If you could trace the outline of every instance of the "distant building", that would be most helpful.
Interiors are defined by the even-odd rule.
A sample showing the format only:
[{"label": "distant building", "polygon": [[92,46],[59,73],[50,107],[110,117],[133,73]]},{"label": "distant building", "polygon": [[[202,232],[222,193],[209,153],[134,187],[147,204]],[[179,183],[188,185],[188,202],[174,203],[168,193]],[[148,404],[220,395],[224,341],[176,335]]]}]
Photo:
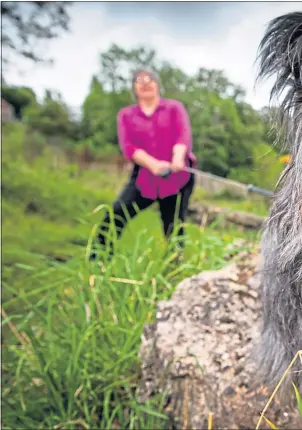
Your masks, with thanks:
[{"label": "distant building", "polygon": [[1,121],[4,122],[11,122],[16,120],[14,107],[12,105],[2,98],[1,99]]}]

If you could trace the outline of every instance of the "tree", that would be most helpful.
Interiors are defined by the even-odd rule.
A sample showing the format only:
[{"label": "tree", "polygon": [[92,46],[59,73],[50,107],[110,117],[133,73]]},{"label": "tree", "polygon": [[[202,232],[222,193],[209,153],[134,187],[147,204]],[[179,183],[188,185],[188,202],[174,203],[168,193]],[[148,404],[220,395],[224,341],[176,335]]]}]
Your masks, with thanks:
[{"label": "tree", "polygon": [[124,106],[131,103],[131,98],[128,90],[121,90],[117,93],[104,91],[104,87],[96,76],[93,76],[90,87],[90,91],[84,102],[82,107],[83,119],[82,123],[86,138],[91,137],[95,147],[100,147],[109,144],[117,145],[117,134],[116,117],[119,110]]},{"label": "tree", "polygon": [[174,67],[168,62],[163,62],[159,69],[159,74],[163,91],[165,97],[169,98],[170,97],[176,97],[186,92],[189,88],[190,81],[190,77],[184,73],[180,68]]},{"label": "tree", "polygon": [[38,131],[49,138],[66,137],[70,137],[73,130],[73,125],[69,117],[68,107],[63,102],[60,95],[46,90],[45,97],[43,103],[29,106],[24,113],[24,118],[25,122],[31,131]]},{"label": "tree", "polygon": [[1,2],[2,30],[2,56],[3,60],[6,64],[10,62],[9,56],[16,55],[26,58],[35,62],[40,62],[45,60],[38,54],[36,45],[39,40],[48,40],[58,37],[61,31],[68,31],[69,27],[69,16],[67,11],[72,2],[45,2],[31,1],[29,2]]},{"label": "tree", "polygon": [[20,119],[22,118],[24,109],[27,107],[36,103],[36,96],[33,90],[29,88],[25,87],[11,87],[5,84],[2,88],[2,98],[12,105],[14,108],[16,117]]},{"label": "tree", "polygon": [[90,87],[90,91],[84,102],[82,107],[83,117],[83,127],[85,131],[85,136],[91,138],[96,148],[109,144],[118,145],[116,119],[118,111],[123,107],[131,103],[131,72],[138,67],[145,65],[154,65],[156,59],[155,51],[142,47],[126,50],[113,43],[108,50],[100,55],[100,71],[98,76],[93,76]]},{"label": "tree", "polygon": [[113,43],[108,50],[100,55],[100,80],[105,87],[105,88],[114,93],[127,89],[129,89],[131,82],[131,72],[135,69],[142,66],[155,66],[155,60],[156,54],[154,50],[141,47],[135,48],[127,51]]},{"label": "tree", "polygon": [[96,76],[93,76],[90,87],[90,90],[88,95],[84,101],[82,108],[83,120],[82,122],[86,137],[92,136],[97,130],[102,128],[106,126],[104,122],[105,116],[106,115],[107,101],[108,98],[103,88],[103,85],[101,84]]}]

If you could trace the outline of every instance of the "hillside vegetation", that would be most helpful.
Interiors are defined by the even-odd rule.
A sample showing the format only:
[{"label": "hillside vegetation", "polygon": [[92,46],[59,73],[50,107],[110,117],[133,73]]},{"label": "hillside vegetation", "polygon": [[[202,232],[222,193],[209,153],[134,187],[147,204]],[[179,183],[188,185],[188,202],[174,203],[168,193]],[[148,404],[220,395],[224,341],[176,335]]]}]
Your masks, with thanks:
[{"label": "hillside vegetation", "polygon": [[[147,61],[155,66],[161,76],[164,96],[178,99],[185,104],[191,119],[195,153],[202,170],[272,190],[283,166],[278,159],[278,148],[272,149],[275,133],[269,133],[268,119],[271,113],[267,108],[259,113],[244,101],[244,91],[228,81],[220,71],[199,69],[192,77],[170,64],[158,60],[155,52],[140,48],[126,51],[115,45],[100,55],[100,74],[92,77],[89,93],[85,99],[80,114],[75,117],[59,95],[48,91],[41,102],[30,88],[3,86],[3,97],[14,106],[18,121],[3,125],[2,142],[2,276],[3,356],[3,424],[6,429],[27,428],[129,428],[163,428],[165,419],[161,412],[164,398],[156,398],[152,403],[143,405],[137,401],[136,389],[140,376],[138,353],[143,325],[153,321],[157,302],[169,298],[180,281],[203,270],[219,268],[226,264],[230,244],[237,238],[247,239],[251,243],[259,241],[259,233],[220,228],[218,221],[203,229],[189,223],[186,227],[186,243],[183,260],[179,262],[173,252],[173,239],[167,245],[163,237],[156,205],[141,214],[128,225],[120,241],[115,244],[116,252],[111,262],[104,253],[101,263],[89,263],[86,257],[105,208],[110,206],[126,180],[126,173],[119,172],[113,167],[119,158],[116,130],[116,114],[121,107],[131,102],[129,71]],[[209,196],[204,190],[196,188],[192,200],[263,215],[267,213],[268,206],[262,199],[240,200],[225,196]]]},{"label": "hillside vegetation", "polygon": [[[5,428],[119,428],[155,428],[163,418],[160,414],[162,399],[155,399],[152,405],[139,405],[134,391],[140,376],[138,354],[143,325],[153,320],[157,300],[167,299],[181,280],[202,270],[218,268],[225,264],[224,258],[228,252],[227,247],[237,236],[256,241],[258,236],[233,229],[225,231],[215,224],[201,231],[198,226],[188,225],[184,261],[176,264],[172,248],[167,246],[163,237],[156,206],[143,213],[129,224],[120,242],[116,244],[116,255],[110,263],[104,255],[103,267],[86,262],[85,256],[96,225],[102,219],[102,208],[92,216],[93,208],[112,203],[125,178],[109,175],[100,170],[83,172],[78,177],[77,166],[67,164],[55,169],[55,155],[50,147],[45,147],[31,162],[25,155],[33,150],[24,123],[6,124],[3,131],[2,188],[3,240],[2,264],[3,336],[3,419]],[[220,203],[238,208],[257,207],[254,202],[224,201]],[[209,199],[205,192],[197,189],[193,199]],[[264,212],[264,206],[259,203],[259,211]],[[215,199],[215,205],[219,205],[221,200]]]}]

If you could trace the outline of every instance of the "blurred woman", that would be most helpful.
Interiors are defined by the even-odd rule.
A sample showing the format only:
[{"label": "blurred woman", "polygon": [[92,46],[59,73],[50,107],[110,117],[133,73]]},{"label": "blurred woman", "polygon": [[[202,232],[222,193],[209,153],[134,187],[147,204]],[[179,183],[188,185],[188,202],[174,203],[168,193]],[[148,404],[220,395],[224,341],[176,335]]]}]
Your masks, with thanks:
[{"label": "blurred woman", "polygon": [[[133,163],[134,167],[127,184],[118,198],[113,204],[114,220],[118,238],[129,220],[137,215],[137,209],[141,211],[151,206],[155,201],[159,202],[160,215],[165,235],[168,239],[174,229],[175,220],[184,223],[186,217],[189,201],[194,185],[194,176],[183,170],[185,166],[192,166],[196,165],[196,159],[192,153],[192,143],[190,121],[184,106],[179,101],[162,98],[160,94],[160,83],[157,74],[149,69],[142,68],[136,71],[133,75],[132,83],[133,91],[137,104],[125,107],[119,111],[117,120],[119,143],[124,157]],[[112,242],[108,243],[108,234],[110,219],[109,213],[107,213],[98,233],[99,244],[103,246],[109,245],[112,253]],[[177,232],[178,244],[182,247],[184,230],[182,224]],[[172,173],[167,177],[161,177],[167,169]],[[91,259],[96,259],[96,252],[91,253]]]}]

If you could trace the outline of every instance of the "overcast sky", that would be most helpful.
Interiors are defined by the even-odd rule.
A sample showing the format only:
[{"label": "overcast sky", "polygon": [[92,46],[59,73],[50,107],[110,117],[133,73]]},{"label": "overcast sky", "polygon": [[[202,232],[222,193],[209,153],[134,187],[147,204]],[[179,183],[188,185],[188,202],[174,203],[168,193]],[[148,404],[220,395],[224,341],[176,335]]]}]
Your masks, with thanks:
[{"label": "overcast sky", "polygon": [[[242,86],[247,92],[247,101],[257,108],[267,105],[271,83],[254,87],[256,72],[255,61],[260,40],[264,33],[265,27],[270,20],[284,13],[302,10],[302,2],[118,2],[77,2],[70,8],[71,24],[71,31],[56,40],[48,42],[44,48],[46,55],[54,58],[54,65],[50,67],[32,65],[19,61],[17,68],[6,74],[6,80],[11,84],[31,86],[39,96],[43,96],[45,88],[59,91],[68,105],[78,109],[88,92],[92,75],[99,72],[99,53],[107,50],[111,44],[115,43],[124,48],[130,48],[142,45],[155,48],[160,59],[168,60],[188,73],[195,73],[199,67],[222,69],[231,81]],[[21,75],[17,70],[23,70]]]}]

